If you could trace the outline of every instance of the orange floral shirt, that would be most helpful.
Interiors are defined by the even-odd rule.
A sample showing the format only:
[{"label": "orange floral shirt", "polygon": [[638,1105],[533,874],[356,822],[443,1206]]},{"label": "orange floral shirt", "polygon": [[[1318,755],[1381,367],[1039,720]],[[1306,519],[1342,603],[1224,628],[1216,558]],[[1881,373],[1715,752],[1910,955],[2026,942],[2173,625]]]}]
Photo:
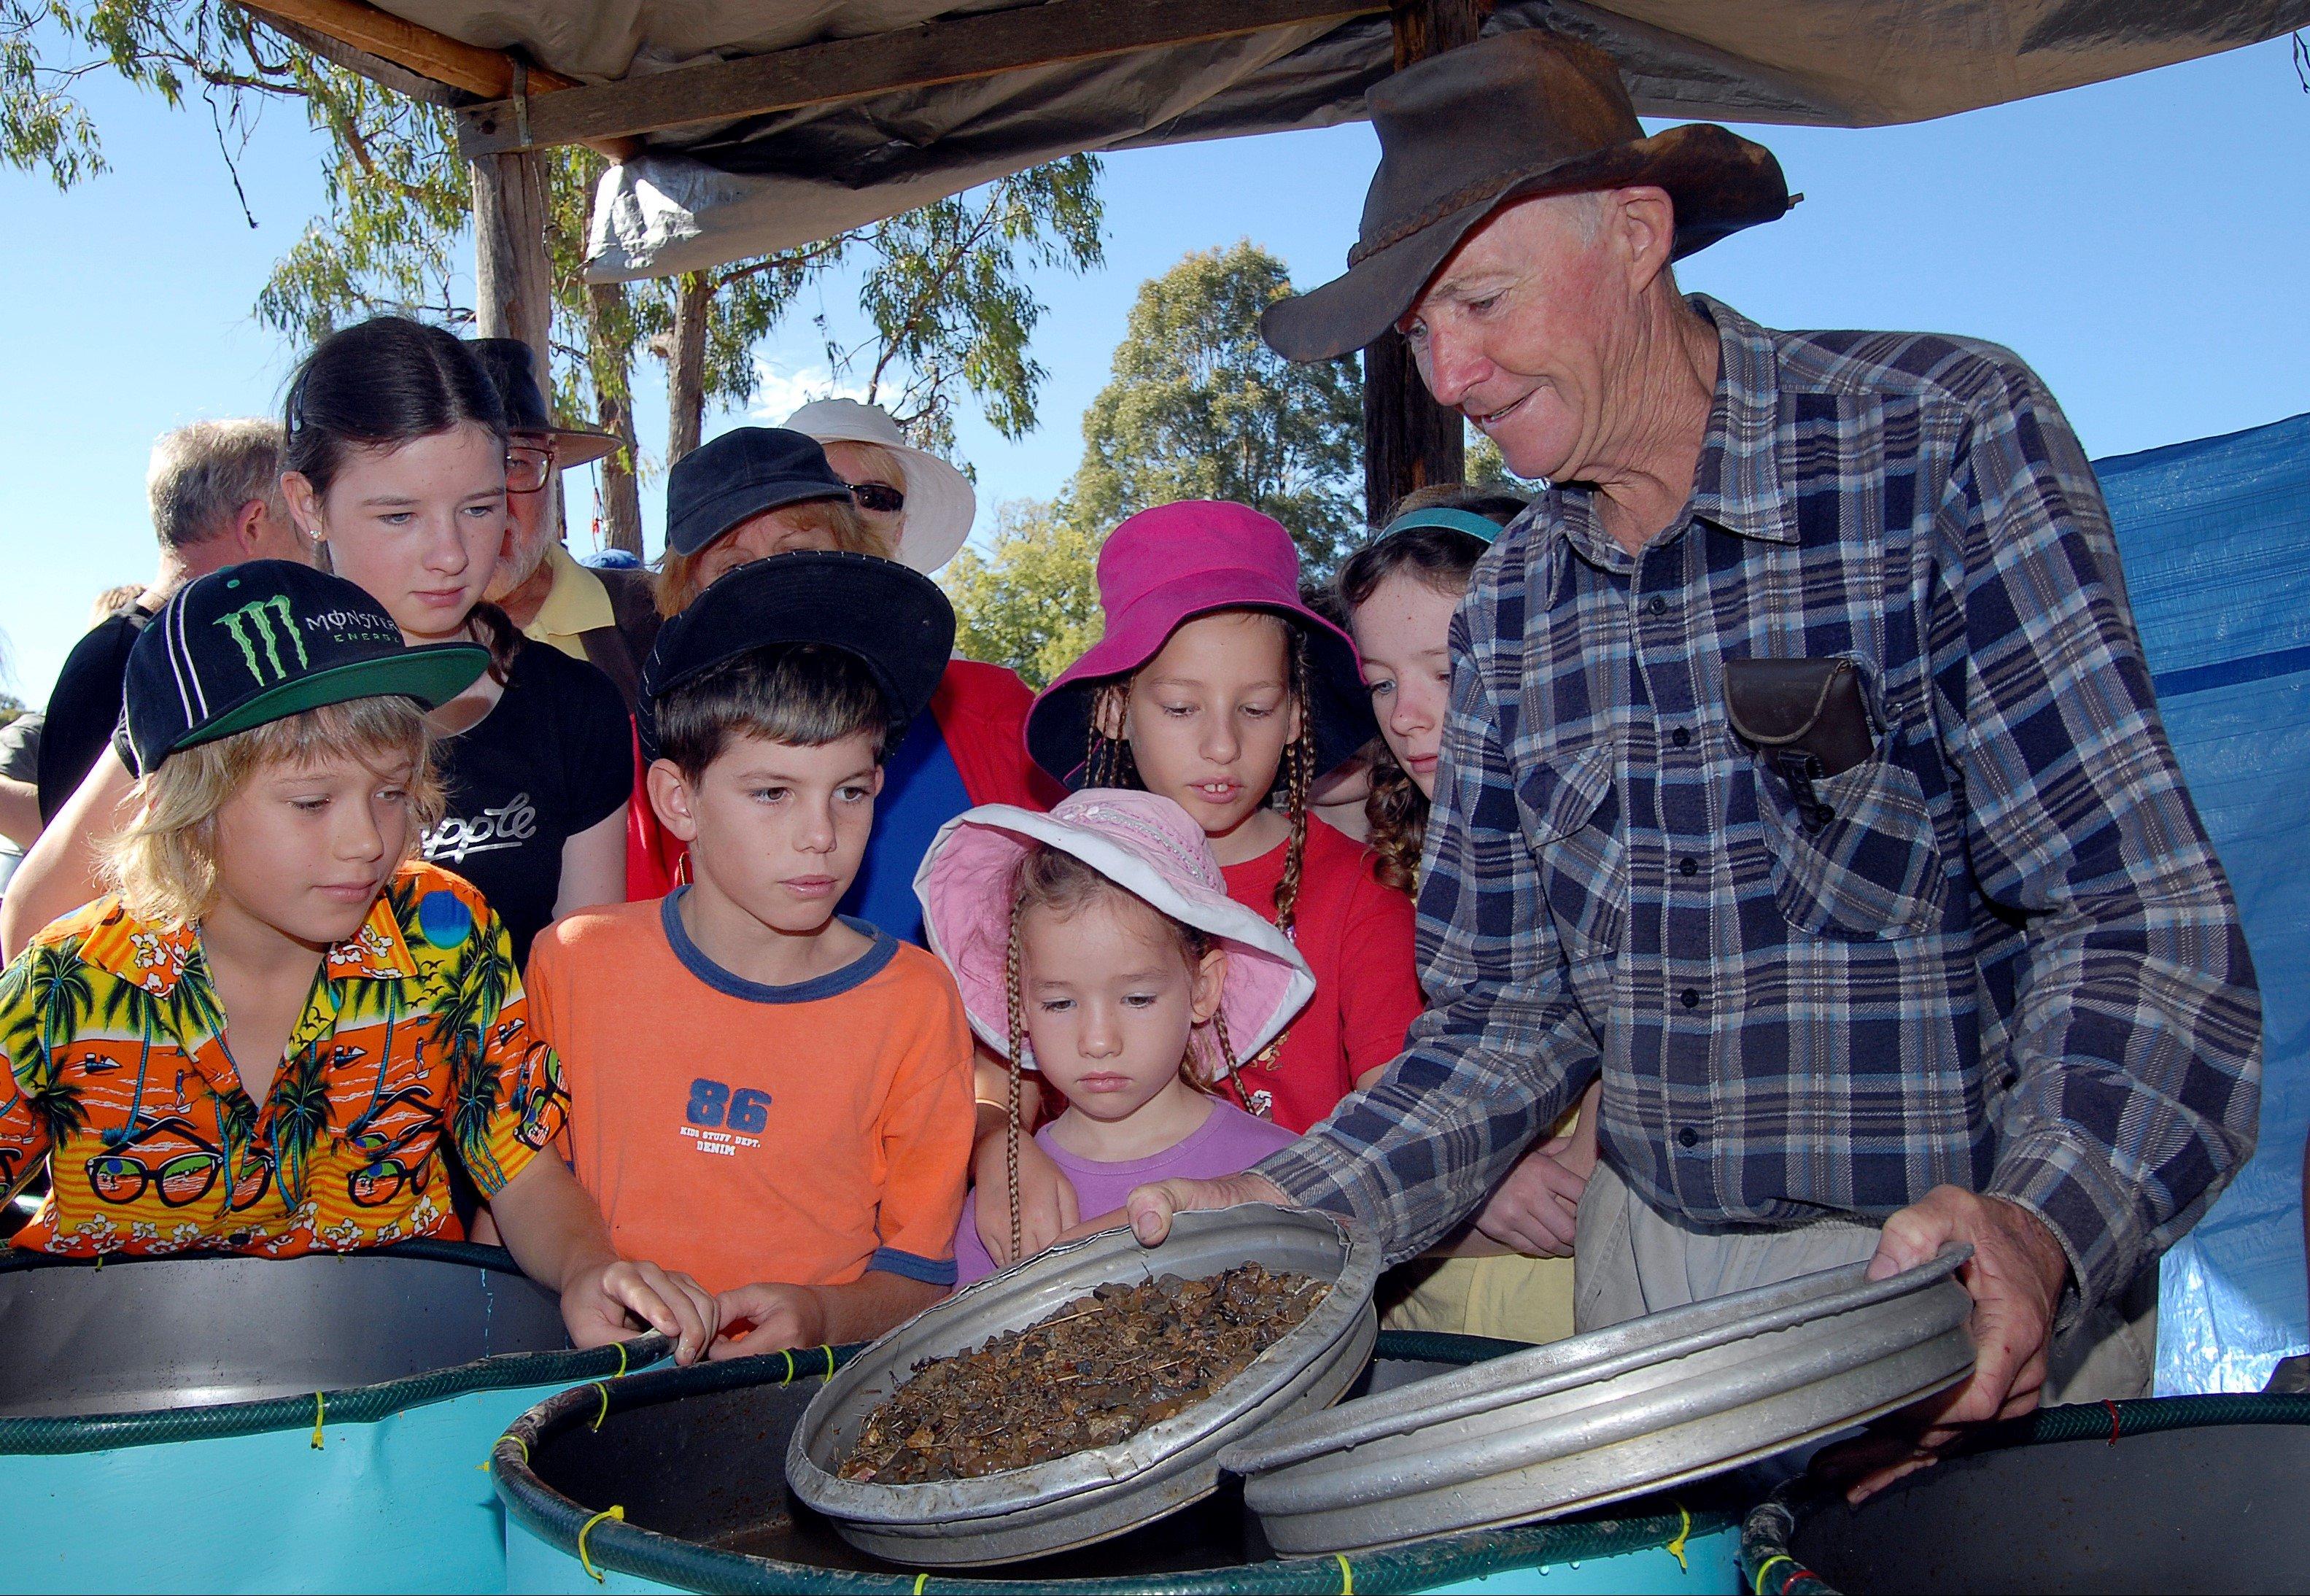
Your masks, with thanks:
[{"label": "orange floral shirt", "polygon": [[0,976],[0,1186],[14,1192],[47,1160],[52,1192],[14,1245],[74,1256],[214,1248],[274,1256],[378,1246],[413,1236],[461,1235],[449,1201],[446,1158],[457,1157],[484,1196],[500,1191],[560,1130],[567,1104],[555,1054],[527,1028],[524,993],[504,928],[476,889],[450,872],[413,862],[394,875],[357,935],[328,950],[265,1104],[252,1102],[223,1044],[224,1020],[195,928],[148,926],[108,897],[46,928]]}]

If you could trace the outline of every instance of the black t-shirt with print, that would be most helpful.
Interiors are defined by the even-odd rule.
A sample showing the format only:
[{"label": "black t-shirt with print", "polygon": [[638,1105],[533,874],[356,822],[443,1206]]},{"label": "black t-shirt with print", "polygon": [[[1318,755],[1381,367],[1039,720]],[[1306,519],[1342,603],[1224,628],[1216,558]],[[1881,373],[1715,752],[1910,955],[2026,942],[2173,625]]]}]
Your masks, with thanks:
[{"label": "black t-shirt with print", "polygon": [[446,817],[424,838],[428,861],[463,875],[479,888],[508,929],[517,962],[525,966],[534,936],[551,919],[559,891],[563,844],[621,809],[634,787],[630,721],[616,689],[601,671],[543,644],[527,642],[518,651],[502,697],[480,724],[440,744],[440,768],[447,798]]}]

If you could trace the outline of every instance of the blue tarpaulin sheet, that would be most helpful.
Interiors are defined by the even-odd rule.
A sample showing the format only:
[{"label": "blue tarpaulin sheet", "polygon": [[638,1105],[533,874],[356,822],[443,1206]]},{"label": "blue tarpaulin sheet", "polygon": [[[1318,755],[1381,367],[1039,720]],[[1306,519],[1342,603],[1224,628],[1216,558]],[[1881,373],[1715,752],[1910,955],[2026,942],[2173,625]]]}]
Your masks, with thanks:
[{"label": "blue tarpaulin sheet", "polygon": [[2164,1394],[2260,1389],[2279,1359],[2310,1349],[2310,1294],[2306,1291],[2302,1177],[2305,1133],[2310,1131],[2310,413],[2254,429],[2097,462],[2163,717],[2185,779],[2239,900],[2264,1003],[2265,1074],[2258,1152],[2191,1235],[2166,1257],[2161,1278],[2158,1392]]}]

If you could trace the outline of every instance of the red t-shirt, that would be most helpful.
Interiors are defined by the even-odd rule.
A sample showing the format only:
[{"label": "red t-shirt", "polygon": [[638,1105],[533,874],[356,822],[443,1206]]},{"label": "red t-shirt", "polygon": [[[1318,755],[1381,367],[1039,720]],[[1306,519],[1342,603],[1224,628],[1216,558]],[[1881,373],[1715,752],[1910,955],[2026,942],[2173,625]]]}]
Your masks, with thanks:
[{"label": "red t-shirt", "polygon": [[[1414,965],[1414,907],[1409,898],[1377,880],[1369,851],[1325,822],[1309,820],[1293,936],[1316,979],[1316,993],[1280,1038],[1246,1065],[1243,1081],[1255,1106],[1265,1093],[1273,1121],[1299,1133],[1325,1117],[1364,1072],[1391,1062],[1402,1053],[1407,1030],[1424,1005]],[[1275,889],[1284,871],[1288,843],[1252,860],[1222,869],[1229,897],[1273,920]]]}]

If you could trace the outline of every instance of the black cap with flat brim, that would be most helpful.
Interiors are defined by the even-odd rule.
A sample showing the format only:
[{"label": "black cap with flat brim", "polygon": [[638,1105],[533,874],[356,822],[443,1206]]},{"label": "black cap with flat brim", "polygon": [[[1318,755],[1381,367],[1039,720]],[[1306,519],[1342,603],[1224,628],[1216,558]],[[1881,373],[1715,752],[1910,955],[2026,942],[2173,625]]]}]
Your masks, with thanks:
[{"label": "black cap with flat brim", "polygon": [[842,551],[806,551],[781,554],[741,566],[716,580],[682,612],[664,623],[643,671],[636,722],[646,759],[658,758],[657,707],[667,693],[726,660],[767,646],[812,645],[839,649],[861,659],[884,696],[894,732],[927,709],[951,658],[956,625],[952,603],[931,578],[897,561]]},{"label": "black cap with flat brim", "polygon": [[1526,197],[1654,186],[1669,194],[1676,222],[1672,257],[1680,258],[1742,229],[1778,218],[1793,204],[1779,163],[1768,150],[1714,124],[1688,124],[1645,136],[1614,63],[1595,47],[1543,30],[1518,30],[1444,53],[1384,80],[1368,91],[1366,102],[1383,150],[1345,274],[1308,292],[1271,305],[1261,319],[1265,342],[1289,360],[1306,361],[1342,357],[1375,341],[1410,310],[1437,272],[1472,231],[1501,207]]},{"label": "black cap with flat brim", "polygon": [[172,753],[325,706],[372,697],[406,697],[430,709],[457,697],[489,667],[489,651],[475,644],[408,646],[398,627],[366,591],[340,577],[291,561],[260,560],[219,569],[186,585],[140,634],[130,654],[124,687],[126,740],[138,774],[151,772]]}]

